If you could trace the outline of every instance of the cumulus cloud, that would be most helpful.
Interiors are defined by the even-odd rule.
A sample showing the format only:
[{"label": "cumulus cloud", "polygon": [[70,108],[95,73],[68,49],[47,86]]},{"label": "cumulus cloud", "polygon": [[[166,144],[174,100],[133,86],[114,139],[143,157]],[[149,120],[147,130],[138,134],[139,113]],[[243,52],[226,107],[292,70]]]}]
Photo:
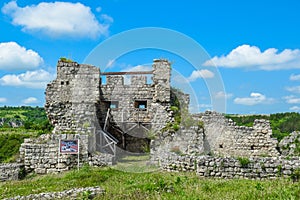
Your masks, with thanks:
[{"label": "cumulus cloud", "polygon": [[286,90],[290,92],[296,93],[300,93],[300,86],[293,86],[291,87],[287,87]]},{"label": "cumulus cloud", "polygon": [[289,108],[291,111],[295,112],[299,112],[300,111],[300,107],[298,106],[293,106]]},{"label": "cumulus cloud", "polygon": [[7,102],[7,99],[2,97],[0,97],[0,103],[4,103]]},{"label": "cumulus cloud", "polygon": [[0,71],[1,69],[10,70],[31,69],[32,69],[36,68],[42,64],[44,60],[40,57],[38,53],[30,49],[26,49],[26,48],[21,46],[15,42],[3,42],[5,43],[0,43]]},{"label": "cumulus cloud", "polygon": [[84,5],[80,3],[62,2],[42,2],[36,5],[32,5],[24,7],[19,7],[16,1],[12,1],[2,6],[2,13],[6,14],[12,18],[12,24],[23,27],[22,30],[26,32],[41,32],[52,37],[61,37],[65,36],[78,37],[86,37],[95,38],[101,35],[107,35],[111,22],[113,21],[111,17],[107,15],[101,15],[103,23],[99,23],[95,16],[91,11],[91,8]]},{"label": "cumulus cloud", "polygon": [[291,104],[300,104],[300,98],[297,97],[293,95],[288,96],[282,98],[286,100],[286,103]]},{"label": "cumulus cloud", "polygon": [[52,80],[54,79],[54,75],[53,75],[48,72],[44,70],[37,70],[35,71],[27,71],[26,73],[18,74],[19,75],[14,74],[6,75],[1,78],[0,79],[0,85],[9,86],[14,86],[30,88],[38,89],[42,89],[46,87],[47,83]]},{"label": "cumulus cloud", "polygon": [[292,74],[290,77],[290,80],[293,81],[299,81],[300,79],[300,74],[294,75],[296,74]]},{"label": "cumulus cloud", "polygon": [[194,81],[199,78],[207,79],[208,78],[212,78],[214,77],[214,73],[206,69],[202,69],[204,70],[194,70],[190,76],[188,78],[189,81]]},{"label": "cumulus cloud", "polygon": [[25,99],[22,101],[22,103],[27,104],[34,104],[39,103],[39,100],[37,98],[33,97],[29,97]]},{"label": "cumulus cloud", "polygon": [[233,95],[234,94],[228,93],[223,92],[225,91],[221,91],[217,92],[214,96],[215,98],[220,99],[225,99],[223,98],[227,99],[231,98]]},{"label": "cumulus cloud", "polygon": [[300,68],[300,50],[298,49],[293,50],[289,49],[286,49],[278,53],[278,49],[272,48],[266,49],[265,51],[261,51],[258,47],[245,44],[238,47],[232,50],[229,54],[220,56],[220,57],[216,56],[206,62],[202,65],[207,66],[215,66],[233,68],[244,67],[265,70],[293,69]]},{"label": "cumulus cloud", "polygon": [[101,17],[102,21],[109,24],[110,23],[112,23],[114,21],[112,17],[106,14],[102,14]]},{"label": "cumulus cloud", "polygon": [[260,93],[251,92],[250,97],[239,97],[234,99],[234,103],[244,105],[251,106],[259,104],[263,104],[270,103],[274,101],[272,98],[268,98],[264,95]]}]

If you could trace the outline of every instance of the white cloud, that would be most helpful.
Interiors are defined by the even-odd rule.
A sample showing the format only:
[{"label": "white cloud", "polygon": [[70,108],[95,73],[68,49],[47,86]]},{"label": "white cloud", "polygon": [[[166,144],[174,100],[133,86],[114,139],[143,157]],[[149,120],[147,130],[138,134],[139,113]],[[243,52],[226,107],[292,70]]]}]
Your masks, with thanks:
[{"label": "white cloud", "polygon": [[[80,3],[62,2],[42,2],[36,5],[32,5],[24,7],[19,7],[15,1],[11,1],[2,7],[2,13],[6,14],[12,18],[12,23],[23,27],[22,31],[29,32],[41,32],[52,37],[60,37],[64,36],[79,37],[86,37],[95,38],[101,35],[107,35],[110,24],[113,21],[111,17],[105,15],[101,17],[103,18],[103,23],[99,23],[96,18],[94,14],[91,12],[91,8],[84,5]],[[106,19],[111,18],[110,21]]]},{"label": "white cloud", "polygon": [[289,69],[293,69],[300,68],[300,50],[298,49],[293,50],[289,49],[286,49],[281,52],[278,52],[278,49],[272,48],[266,49],[265,51],[261,51],[258,47],[255,46],[245,45],[238,46],[238,47],[234,49],[227,55],[223,55],[219,57],[217,55],[210,60],[207,61],[202,65],[207,66],[215,66],[232,68],[245,67],[264,70],[272,70]]},{"label": "white cloud", "polygon": [[224,98],[227,99],[231,98],[233,95],[234,94],[228,93],[223,92],[225,91],[221,91],[217,92],[214,96],[215,98],[222,99]]},{"label": "white cloud", "polygon": [[291,111],[298,112],[300,111],[300,107],[298,106],[294,106],[289,108]]},{"label": "white cloud", "polygon": [[286,90],[290,92],[296,93],[300,93],[300,86],[294,86],[292,87],[287,87]]},{"label": "white cloud", "polygon": [[[135,72],[146,71],[150,71],[154,70],[152,68],[152,66],[140,65],[136,65],[138,66],[128,66],[122,70],[120,71],[125,72]],[[125,84],[129,84],[131,83],[131,79],[130,76],[125,75],[124,78],[124,82]],[[146,75],[148,82],[150,79],[150,75]]]},{"label": "white cloud", "polygon": [[154,70],[152,68],[152,66],[142,65],[138,65],[136,66],[130,67],[132,66],[127,67],[121,71],[126,72],[141,71],[150,71]]},{"label": "white cloud", "polygon": [[97,12],[101,12],[102,10],[102,8],[101,7],[97,7],[96,10]]},{"label": "white cloud", "polygon": [[101,17],[102,21],[104,21],[104,22],[109,24],[112,23],[114,22],[112,21],[114,21],[112,17],[106,14],[102,14]]},{"label": "white cloud", "polygon": [[194,70],[190,76],[188,78],[189,81],[194,81],[199,78],[207,79],[208,78],[212,78],[214,77],[214,73],[206,69],[202,69],[204,70]]},{"label": "white cloud", "polygon": [[300,98],[295,97],[294,95],[292,95],[288,96],[282,98],[286,100],[286,103],[291,104],[300,104]]},{"label": "white cloud", "polygon": [[264,95],[260,93],[256,93],[252,92],[250,95],[250,97],[235,98],[234,101],[235,104],[239,104],[244,105],[251,106],[259,104],[273,103],[271,102],[275,101],[271,98],[268,98]]},{"label": "white cloud", "polygon": [[42,64],[44,60],[40,57],[38,53],[30,49],[27,50],[25,47],[22,47],[15,42],[3,42],[5,43],[0,43],[0,69],[11,70],[28,69],[32,69],[36,68]]},{"label": "white cloud", "polygon": [[22,103],[27,104],[34,104],[39,103],[39,100],[37,98],[33,97],[31,97],[24,99],[22,102]]},{"label": "white cloud", "polygon": [[46,87],[47,83],[54,79],[54,75],[53,75],[48,72],[44,70],[38,70],[34,71],[28,71],[25,73],[24,73],[17,75],[14,74],[6,75],[1,78],[0,79],[0,85],[9,86],[14,86],[31,88],[38,89],[42,89]]},{"label": "white cloud", "polygon": [[299,81],[300,79],[300,74],[297,75],[293,74],[290,76],[290,80],[293,81]]},{"label": "white cloud", "polygon": [[7,99],[2,97],[0,97],[0,103],[4,103],[7,102]]},{"label": "white cloud", "polygon": [[199,104],[198,107],[201,108],[212,108],[212,105],[210,104]]}]

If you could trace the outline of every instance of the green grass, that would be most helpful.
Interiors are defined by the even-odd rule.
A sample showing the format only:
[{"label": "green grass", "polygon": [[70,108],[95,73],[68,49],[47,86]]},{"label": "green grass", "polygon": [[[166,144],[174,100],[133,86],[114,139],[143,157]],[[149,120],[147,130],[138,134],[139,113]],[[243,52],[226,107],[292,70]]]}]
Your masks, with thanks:
[{"label": "green grass", "polygon": [[249,180],[200,179],[193,173],[172,173],[159,171],[151,173],[138,173],[124,172],[109,168],[91,168],[86,166],[81,169],[67,172],[63,174],[54,175],[38,176],[19,181],[4,182],[0,183],[0,199],[21,195],[28,195],[33,193],[37,193],[68,190],[68,189],[78,187],[99,186],[105,189],[106,193],[96,198],[97,199],[189,199],[242,199],[300,199],[300,187],[299,183],[294,183],[288,179],[268,180],[263,181]]},{"label": "green grass", "polygon": [[150,158],[150,155],[144,154],[142,154],[140,155],[132,156],[134,155],[129,156],[126,156],[120,159],[118,159],[118,161],[117,165],[113,166],[112,168],[116,170],[128,172],[140,173],[157,171],[158,169],[158,167],[157,166],[152,164],[149,162]]}]

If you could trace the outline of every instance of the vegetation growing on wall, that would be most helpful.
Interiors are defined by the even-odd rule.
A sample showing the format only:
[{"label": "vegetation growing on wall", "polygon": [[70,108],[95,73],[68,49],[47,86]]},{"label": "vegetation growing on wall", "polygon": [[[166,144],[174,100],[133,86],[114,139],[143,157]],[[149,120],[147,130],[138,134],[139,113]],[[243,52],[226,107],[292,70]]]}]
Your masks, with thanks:
[{"label": "vegetation growing on wall", "polygon": [[74,61],[65,57],[61,57],[60,60],[60,61],[70,63]]},{"label": "vegetation growing on wall", "polygon": [[171,108],[170,108],[173,113],[174,121],[167,124],[165,128],[161,131],[177,132],[180,128],[180,126],[182,126],[186,128],[189,128],[193,126],[198,126],[199,128],[203,128],[203,122],[194,119],[191,113],[189,113],[187,105],[184,105],[183,97],[184,93],[179,89],[171,87],[171,92]]}]

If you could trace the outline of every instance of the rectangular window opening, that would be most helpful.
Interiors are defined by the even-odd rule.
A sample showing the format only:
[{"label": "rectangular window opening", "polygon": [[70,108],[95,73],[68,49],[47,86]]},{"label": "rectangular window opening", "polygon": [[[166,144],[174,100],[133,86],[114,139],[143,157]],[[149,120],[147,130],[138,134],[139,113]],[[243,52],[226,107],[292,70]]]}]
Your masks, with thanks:
[{"label": "rectangular window opening", "polygon": [[119,102],[117,101],[105,101],[103,102],[107,110],[108,109],[118,109],[119,107]]},{"label": "rectangular window opening", "polygon": [[147,110],[147,101],[143,100],[136,100],[134,104],[134,107],[139,109],[140,110]]},{"label": "rectangular window opening", "polygon": [[119,105],[119,102],[117,101],[110,101],[109,104],[109,108],[112,109],[118,109]]}]

